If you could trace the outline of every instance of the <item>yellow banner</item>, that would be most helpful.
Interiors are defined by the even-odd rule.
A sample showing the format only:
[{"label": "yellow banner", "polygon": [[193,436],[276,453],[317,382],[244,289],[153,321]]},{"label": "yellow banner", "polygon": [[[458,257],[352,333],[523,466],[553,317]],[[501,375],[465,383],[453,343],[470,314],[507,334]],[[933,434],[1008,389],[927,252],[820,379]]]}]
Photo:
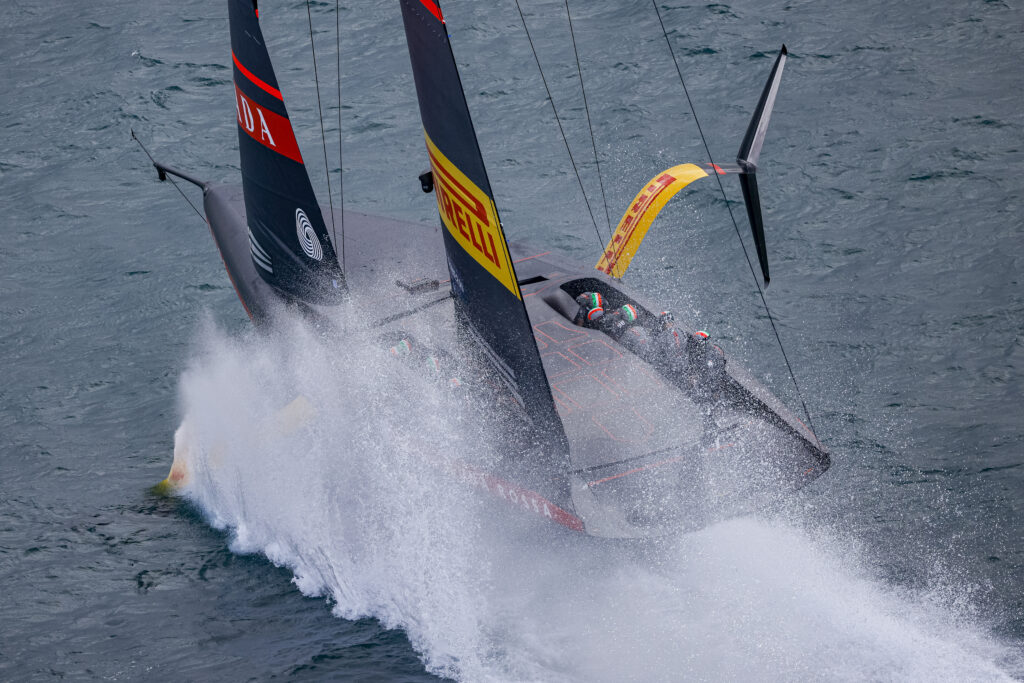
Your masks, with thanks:
[{"label": "yellow banner", "polygon": [[624,275],[653,221],[664,206],[675,194],[692,182],[707,175],[705,171],[693,164],[683,164],[668,169],[651,180],[636,196],[618,225],[595,268],[616,278],[620,278]]},{"label": "yellow banner", "polygon": [[434,144],[424,131],[434,180],[434,189],[441,218],[450,234],[470,256],[519,299],[521,295],[493,200],[457,168]]}]

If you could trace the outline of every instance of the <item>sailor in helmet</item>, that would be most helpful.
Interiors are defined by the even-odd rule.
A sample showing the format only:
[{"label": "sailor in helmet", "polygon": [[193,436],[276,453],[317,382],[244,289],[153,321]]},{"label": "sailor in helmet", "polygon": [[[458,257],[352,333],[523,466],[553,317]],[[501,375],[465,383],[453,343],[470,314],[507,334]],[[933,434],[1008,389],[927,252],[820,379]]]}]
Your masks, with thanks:
[{"label": "sailor in helmet", "polygon": [[620,337],[636,322],[638,315],[635,307],[629,304],[627,304],[612,311],[602,324],[603,329],[610,335],[616,338]]},{"label": "sailor in helmet", "polygon": [[663,348],[666,352],[681,349],[682,347],[681,335],[675,325],[673,314],[669,311],[663,311],[657,315],[657,328],[654,336],[656,341],[656,345]]},{"label": "sailor in helmet", "polygon": [[680,332],[676,326],[673,314],[667,310],[658,314],[651,341],[651,360],[657,364],[666,366],[674,372],[682,372],[688,364],[685,349],[685,334]]},{"label": "sailor in helmet", "polygon": [[604,316],[605,312],[604,307],[604,298],[600,293],[594,292],[585,292],[576,297],[576,302],[580,306],[574,319],[576,325],[587,327],[597,327],[600,321]]},{"label": "sailor in helmet", "polygon": [[648,332],[639,322],[639,314],[637,308],[631,304],[625,304],[616,309],[606,318],[603,327],[607,333],[635,353],[646,357],[650,350],[650,338]]},{"label": "sailor in helmet", "polygon": [[419,364],[425,370],[424,374],[439,383],[444,384],[450,389],[456,390],[462,387],[462,382],[457,376],[451,376],[457,364],[450,355],[440,350],[428,353],[429,349],[421,346],[413,341],[411,335],[406,334],[396,343],[388,349],[390,355],[406,364],[414,367]]},{"label": "sailor in helmet", "polygon": [[710,336],[706,331],[700,330],[686,337],[685,354],[687,358],[687,376],[698,396],[705,399],[712,399],[722,387],[725,376],[726,359],[724,353],[720,347],[710,342]]}]

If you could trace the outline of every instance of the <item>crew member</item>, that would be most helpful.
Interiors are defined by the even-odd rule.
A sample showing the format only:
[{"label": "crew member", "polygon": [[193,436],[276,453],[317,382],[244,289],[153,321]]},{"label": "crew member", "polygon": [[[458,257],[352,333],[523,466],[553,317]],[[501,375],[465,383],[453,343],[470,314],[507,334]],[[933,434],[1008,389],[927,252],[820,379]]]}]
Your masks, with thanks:
[{"label": "crew member", "polygon": [[658,352],[666,356],[678,355],[683,347],[681,336],[675,325],[673,313],[667,311],[663,311],[657,315],[657,323],[653,343]]},{"label": "crew member", "polygon": [[700,330],[688,336],[686,341],[687,375],[698,395],[709,399],[721,388],[725,374],[726,358],[721,348],[710,342],[710,336],[706,331]]},{"label": "crew member", "polygon": [[[427,349],[412,342],[411,338],[407,336],[402,338],[394,345],[388,349],[391,356],[400,359],[405,363],[412,365],[411,361],[418,362],[422,361],[426,370],[425,375],[441,383],[457,365],[449,354],[442,351],[432,355],[427,355]],[[462,386],[461,379],[454,377],[448,377],[447,386],[452,389],[457,389]]]},{"label": "crew member", "polygon": [[684,337],[675,326],[674,317],[670,311],[663,311],[657,315],[657,321],[651,344],[651,360],[656,364],[667,366],[673,372],[682,372],[687,366],[687,357],[685,352]]},{"label": "crew member", "polygon": [[576,297],[576,301],[579,306],[579,309],[574,319],[576,325],[587,327],[596,327],[599,321],[604,317],[605,311],[603,307],[604,303],[604,299],[600,293],[594,292],[585,292]]},{"label": "crew member", "polygon": [[639,315],[637,308],[631,304],[625,304],[604,317],[600,325],[603,331],[634,353],[647,359],[652,350],[649,333],[638,321]]}]

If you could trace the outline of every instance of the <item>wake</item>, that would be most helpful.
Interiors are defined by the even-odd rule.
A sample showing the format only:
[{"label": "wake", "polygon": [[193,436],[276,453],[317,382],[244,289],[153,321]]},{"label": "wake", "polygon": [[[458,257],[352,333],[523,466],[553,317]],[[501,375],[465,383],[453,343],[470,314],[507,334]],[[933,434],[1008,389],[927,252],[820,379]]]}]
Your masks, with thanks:
[{"label": "wake", "polygon": [[403,629],[430,672],[463,680],[611,681],[796,679],[859,680],[1012,680],[1007,667],[1020,666],[1015,654],[950,605],[895,588],[874,577],[854,543],[777,516],[748,516],[717,523],[698,532],[629,546],[580,536],[526,515],[446,476],[443,464],[471,454],[474,461],[489,455],[476,418],[446,399],[446,386],[397,362],[369,335],[356,330],[339,339],[326,339],[296,322],[286,326],[289,335],[232,340],[209,325],[181,382],[182,426],[176,436],[176,466],[187,472],[182,490],[217,528],[230,529],[235,553],[258,553],[293,571],[295,584],[307,595],[328,597],[339,618],[375,617],[388,627]]}]

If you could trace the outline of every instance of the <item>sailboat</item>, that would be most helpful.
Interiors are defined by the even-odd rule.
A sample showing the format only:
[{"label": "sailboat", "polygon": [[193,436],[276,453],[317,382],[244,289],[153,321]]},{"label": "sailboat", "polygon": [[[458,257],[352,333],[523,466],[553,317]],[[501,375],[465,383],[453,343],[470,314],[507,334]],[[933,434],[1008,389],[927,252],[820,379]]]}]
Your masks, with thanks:
[{"label": "sailboat", "polygon": [[346,211],[331,220],[345,223],[341,245],[331,233],[309,178],[262,33],[256,0],[228,0],[242,186],[211,184],[155,161],[161,179],[174,174],[203,188],[205,215],[230,279],[247,313],[258,326],[280,324],[277,308],[295,308],[318,326],[333,327],[345,302],[355,302],[375,315],[370,326],[401,363],[420,342],[405,332],[415,323],[433,328],[433,342],[448,350],[428,357],[457,356],[468,401],[483,402],[503,452],[497,462],[467,462],[447,467],[456,479],[485,490],[524,511],[577,532],[611,538],[644,537],[705,524],[708,461],[735,463],[732,497],[749,495],[754,479],[779,491],[797,490],[823,474],[831,457],[811,429],[699,330],[691,330],[626,285],[621,279],[660,207],[689,183],[711,174],[739,176],[764,279],[768,283],[768,263],[755,171],[786,55],[783,47],[771,73],[734,165],[682,164],[659,174],[639,191],[594,267],[582,266],[547,249],[509,242],[500,218],[452,51],[445,18],[436,0],[399,0],[421,114],[428,170],[418,177],[420,188],[436,198],[441,236],[421,225]]}]

